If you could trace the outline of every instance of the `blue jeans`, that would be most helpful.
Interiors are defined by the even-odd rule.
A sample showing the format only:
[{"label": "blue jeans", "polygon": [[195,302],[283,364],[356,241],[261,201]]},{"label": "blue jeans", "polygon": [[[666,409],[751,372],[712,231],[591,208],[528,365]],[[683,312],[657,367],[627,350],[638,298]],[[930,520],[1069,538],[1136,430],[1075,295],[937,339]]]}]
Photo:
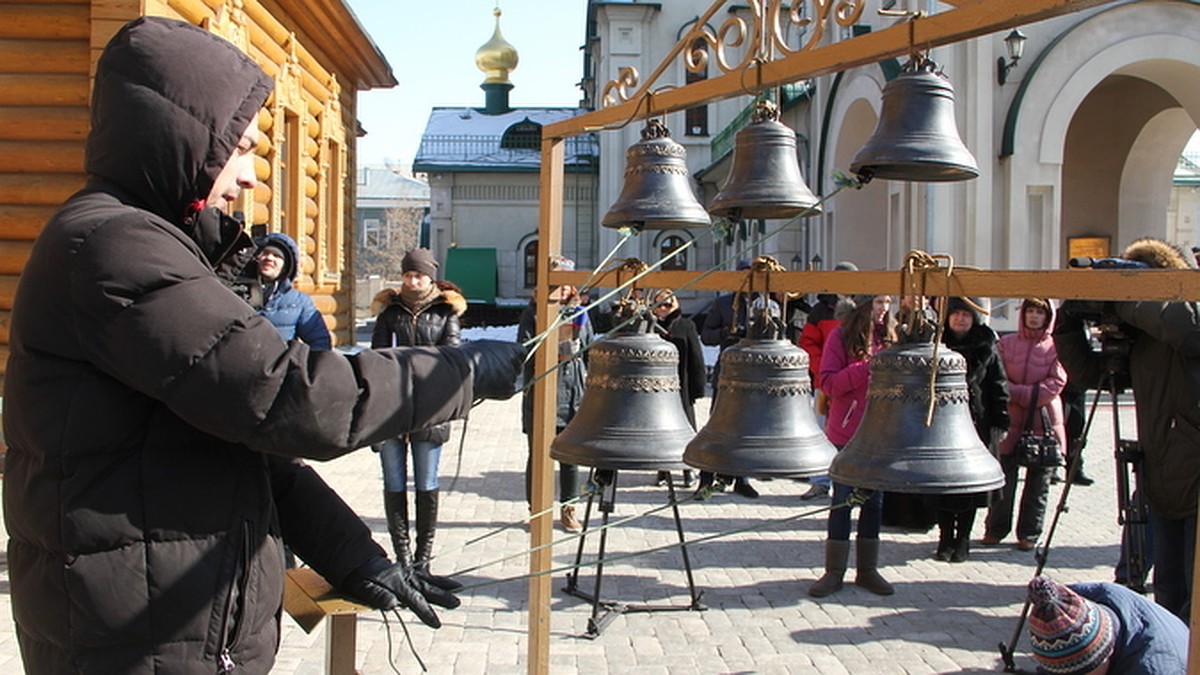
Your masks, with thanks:
[{"label": "blue jeans", "polygon": [[430,491],[438,489],[438,474],[442,445],[428,441],[407,441],[406,437],[385,440],[381,445],[380,454],[385,490],[389,492],[405,492],[407,483],[407,451],[410,446],[413,459],[413,475],[414,489],[418,491]]},{"label": "blue jeans", "polygon": [[[880,539],[883,492],[876,490],[859,510],[857,539]],[[829,510],[827,529],[828,540],[848,541],[851,530],[851,507],[842,507]],[[834,481],[831,504],[836,507],[846,501],[855,488]]]}]

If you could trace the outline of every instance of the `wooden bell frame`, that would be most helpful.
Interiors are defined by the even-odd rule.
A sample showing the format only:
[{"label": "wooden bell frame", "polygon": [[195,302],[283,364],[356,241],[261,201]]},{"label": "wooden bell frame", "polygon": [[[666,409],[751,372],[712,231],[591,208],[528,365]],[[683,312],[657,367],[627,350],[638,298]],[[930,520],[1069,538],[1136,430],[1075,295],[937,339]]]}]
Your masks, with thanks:
[{"label": "wooden bell frame", "polygon": [[[814,18],[806,18],[796,10],[804,1],[750,0],[754,26],[732,17],[715,32],[705,27],[727,0],[715,0],[643,85],[633,69],[625,69],[604,88],[601,99],[607,107],[543,127],[541,150],[538,297],[548,299],[550,290],[564,284],[581,285],[593,275],[589,270],[551,271],[549,261],[562,250],[565,140],[579,135],[746,94],[748,83],[759,90],[908,55],[916,44],[926,49],[970,39],[1112,2],[1108,0],[943,0],[955,9],[929,16],[918,13],[892,27],[819,46],[820,30],[832,19],[846,26],[862,13],[867,0],[848,0],[840,3],[812,0]],[[771,273],[771,285],[779,290],[818,293],[1014,297],[1047,296],[1069,299],[1200,301],[1200,284],[1194,270],[1107,271],[1102,275],[1069,270],[956,270],[951,274],[939,269],[853,272],[805,271]],[[556,377],[552,371],[554,353],[542,349],[536,353],[536,372],[550,372],[534,388],[532,512],[544,514],[531,523],[531,540],[529,606],[528,673],[549,673],[550,654],[551,550],[547,545],[552,538],[553,466],[547,450],[554,435]],[[699,273],[690,271],[659,271],[646,276],[645,286],[733,291],[745,282],[745,272],[718,271],[697,280]],[[689,71],[709,65],[707,57],[697,60],[692,46],[699,40],[707,43],[724,74],[676,88],[651,89],[675,58],[683,58]],[[788,49],[778,40],[780,20],[812,27],[812,37],[799,50]],[[731,66],[724,58],[724,46],[737,36],[750,37],[745,58]],[[537,304],[538,325],[549,326],[558,309],[552,301]],[[591,280],[597,286],[620,285],[615,271]],[[1190,646],[1189,663],[1200,665],[1200,648]],[[1193,625],[1200,625],[1200,602],[1193,600]]]}]

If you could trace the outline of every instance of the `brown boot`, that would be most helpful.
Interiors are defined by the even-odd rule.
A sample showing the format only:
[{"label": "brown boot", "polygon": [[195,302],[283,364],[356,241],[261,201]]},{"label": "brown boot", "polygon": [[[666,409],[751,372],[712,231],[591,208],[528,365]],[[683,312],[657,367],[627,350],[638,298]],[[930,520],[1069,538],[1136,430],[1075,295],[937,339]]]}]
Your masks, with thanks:
[{"label": "brown boot", "polygon": [[571,505],[567,505],[562,507],[560,514],[560,523],[564,530],[569,533],[580,533],[583,529],[582,525],[575,515],[575,507]]},{"label": "brown boot", "polygon": [[878,595],[891,595],[895,592],[893,586],[878,573],[878,559],[880,539],[867,539],[857,538],[856,558],[857,572],[855,584]]},{"label": "brown boot", "polygon": [[808,594],[813,597],[825,597],[842,588],[849,554],[849,542],[844,540],[825,540],[825,574],[809,588]]}]

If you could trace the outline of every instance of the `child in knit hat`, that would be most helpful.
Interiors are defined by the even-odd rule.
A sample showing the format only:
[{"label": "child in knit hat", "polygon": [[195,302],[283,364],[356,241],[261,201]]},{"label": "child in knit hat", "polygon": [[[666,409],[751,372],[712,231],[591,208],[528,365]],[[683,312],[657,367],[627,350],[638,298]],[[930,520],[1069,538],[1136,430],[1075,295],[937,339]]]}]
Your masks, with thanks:
[{"label": "child in knit hat", "polygon": [[1143,596],[1117,584],[1105,583],[1084,583],[1065,586],[1045,576],[1037,576],[1028,584],[1028,597],[1030,602],[1029,633],[1034,658],[1041,672],[1057,675],[1079,675],[1097,673],[1156,675],[1187,672],[1188,627],[1173,614]]}]

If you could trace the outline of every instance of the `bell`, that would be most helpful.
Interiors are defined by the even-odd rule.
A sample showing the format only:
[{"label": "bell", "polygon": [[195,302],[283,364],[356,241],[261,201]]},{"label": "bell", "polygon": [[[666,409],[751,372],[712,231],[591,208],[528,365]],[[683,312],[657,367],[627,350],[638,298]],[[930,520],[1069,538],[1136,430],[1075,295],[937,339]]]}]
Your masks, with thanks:
[{"label": "bell", "polygon": [[925,494],[954,494],[982,492],[998,488],[1004,484],[1004,476],[998,462],[979,439],[969,411],[965,358],[942,345],[937,354],[937,376],[934,388],[935,406],[931,424],[926,425],[930,396],[930,374],[934,364],[933,343],[910,343],[888,348],[872,357],[866,407],[858,431],[832,462],[829,473],[834,481],[851,486],[902,493]]},{"label": "bell", "polygon": [[558,461],[601,469],[667,470],[682,468],[683,449],[696,433],[686,416],[681,399],[677,349],[673,344],[652,334],[620,330],[595,343],[589,351],[589,369],[584,395],[576,415],[551,443],[550,456]]},{"label": "bell", "polygon": [[850,170],[864,180],[875,178],[925,182],[949,182],[977,178],[979,171],[976,161],[959,136],[954,117],[954,92],[949,81],[934,62],[926,58],[914,56],[905,66],[901,73],[885,85],[882,95],[882,110],[878,124],[871,137],[852,159]]},{"label": "bell", "polygon": [[629,147],[626,152],[626,166],[621,194],[602,220],[602,225],[611,228],[632,227],[638,229],[673,229],[681,227],[708,227],[712,219],[697,200],[689,182],[689,173],[685,162],[686,152],[682,146],[670,139],[668,130],[659,120],[650,119],[641,133],[642,140]]},{"label": "bell", "polygon": [[797,155],[797,143],[794,131],[779,121],[778,109],[771,101],[760,100],[756,105],[750,124],[737,133],[729,179],[708,207],[711,214],[735,219],[788,218],[801,214],[816,215],[820,213],[819,200],[808,188],[801,173]]},{"label": "bell", "polygon": [[813,411],[807,354],[787,340],[745,338],[722,352],[720,359],[720,374],[714,406],[707,423],[687,446],[682,459],[690,466],[724,475],[771,477],[805,477],[825,473],[836,451],[819,426]]}]

